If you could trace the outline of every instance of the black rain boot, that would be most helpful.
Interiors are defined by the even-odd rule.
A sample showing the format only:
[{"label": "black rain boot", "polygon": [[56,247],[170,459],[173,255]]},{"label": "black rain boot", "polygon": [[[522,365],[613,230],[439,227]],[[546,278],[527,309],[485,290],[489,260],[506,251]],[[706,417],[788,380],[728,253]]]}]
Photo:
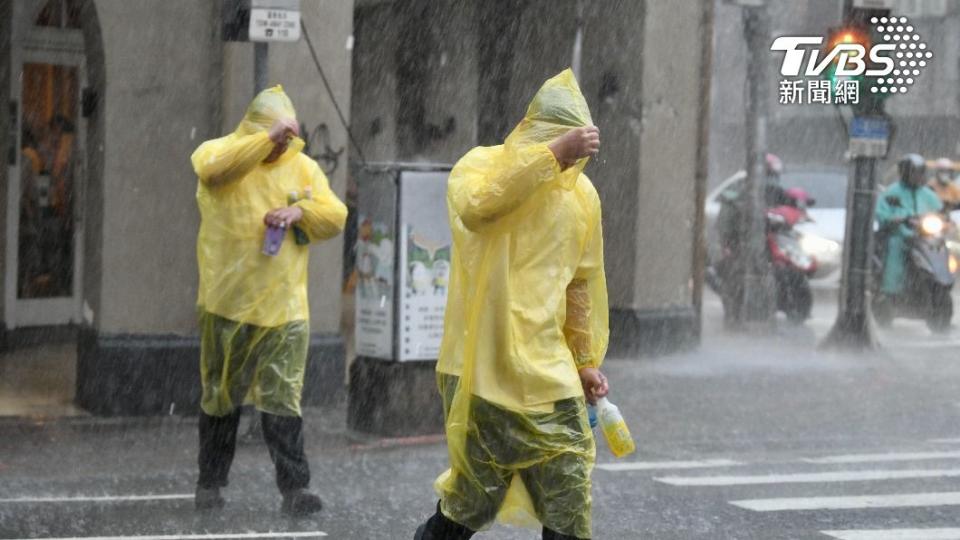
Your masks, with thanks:
[{"label": "black rain boot", "polygon": [[319,512],[323,506],[320,497],[303,489],[297,489],[283,493],[283,500],[281,508],[281,513],[294,516],[305,516]]},{"label": "black rain boot", "polygon": [[438,501],[436,513],[424,524],[419,526],[415,534],[414,540],[468,540],[476,533],[470,529],[451,520],[442,514],[440,507],[440,503]]},{"label": "black rain boot", "polygon": [[197,486],[195,494],[195,508],[201,511],[222,509],[225,505],[225,501],[220,492],[220,488],[216,487],[205,488]]},{"label": "black rain boot", "polygon": [[569,535],[565,535],[544,527],[542,533],[542,540],[590,540],[588,539],[581,539],[577,537]]}]

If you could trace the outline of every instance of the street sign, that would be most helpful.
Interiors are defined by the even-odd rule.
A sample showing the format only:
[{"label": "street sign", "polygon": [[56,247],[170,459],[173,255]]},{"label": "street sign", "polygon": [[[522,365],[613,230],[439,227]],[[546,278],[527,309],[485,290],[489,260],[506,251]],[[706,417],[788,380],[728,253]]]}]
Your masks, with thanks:
[{"label": "street sign", "polygon": [[853,8],[876,9],[895,9],[898,0],[853,0]]},{"label": "street sign", "polygon": [[890,133],[890,122],[885,118],[877,117],[855,116],[851,122],[849,136],[849,152],[851,157],[882,158],[886,156]]},{"label": "street sign", "polygon": [[267,42],[275,41],[282,42],[294,42],[300,40],[300,0],[250,0],[250,11],[248,32],[250,41]]},{"label": "street sign", "polygon": [[294,42],[299,40],[301,31],[300,24],[300,0],[222,0],[223,25],[221,34],[224,41],[255,42]]},{"label": "street sign", "polygon": [[274,41],[285,42],[294,42],[300,40],[300,12],[286,9],[251,8],[250,13],[249,40],[253,41],[266,42]]}]

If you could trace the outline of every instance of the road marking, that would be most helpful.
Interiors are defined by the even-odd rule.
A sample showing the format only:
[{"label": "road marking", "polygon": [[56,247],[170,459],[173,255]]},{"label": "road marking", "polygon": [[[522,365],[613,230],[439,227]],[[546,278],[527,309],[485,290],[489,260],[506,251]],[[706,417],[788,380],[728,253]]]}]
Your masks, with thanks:
[{"label": "road marking", "polygon": [[888,348],[907,349],[927,349],[953,347],[960,345],[960,340],[956,339],[942,340],[937,340],[925,339],[922,341],[911,341],[905,342],[901,340],[892,340],[889,342],[881,338],[881,345]]},{"label": "road marking", "polygon": [[725,486],[794,483],[818,483],[872,481],[919,478],[960,477],[960,469],[945,469],[941,470],[875,470],[782,474],[733,476],[671,477],[658,477],[653,480],[666,484],[677,486]]},{"label": "road marking", "polygon": [[646,470],[669,469],[684,469],[737,466],[743,465],[743,463],[726,459],[708,459],[710,460],[690,461],[637,462],[611,463],[597,464],[596,468],[608,471],[625,471]]},{"label": "road marking", "polygon": [[761,512],[784,511],[827,510],[881,508],[910,507],[945,506],[960,505],[960,492],[940,492],[938,493],[922,493],[883,495],[819,497],[783,498],[760,499],[732,501],[729,503],[745,509]]},{"label": "road marking", "polygon": [[944,451],[940,452],[887,453],[879,454],[857,454],[830,456],[818,458],[805,458],[800,460],[807,463],[820,464],[841,464],[858,463],[923,460],[948,459],[960,458],[960,451]]},{"label": "road marking", "polygon": [[152,535],[110,536],[75,537],[45,537],[30,539],[13,539],[17,540],[185,540],[238,539],[285,538],[316,538],[329,536],[321,531],[300,531],[298,532],[276,532],[254,533],[220,533],[198,534]]},{"label": "road marking", "polygon": [[33,497],[11,498],[0,498],[0,504],[5,503],[50,503],[73,502],[112,502],[135,501],[168,500],[175,500],[194,499],[194,494],[169,494],[165,495],[141,495],[119,496],[86,496],[64,497]]},{"label": "road marking", "polygon": [[932,528],[924,529],[899,529],[875,530],[820,531],[826,535],[841,540],[960,540],[960,528]]},{"label": "road marking", "polygon": [[960,443],[960,437],[956,438],[944,438],[930,439],[927,441],[931,443],[944,444],[951,444]]}]

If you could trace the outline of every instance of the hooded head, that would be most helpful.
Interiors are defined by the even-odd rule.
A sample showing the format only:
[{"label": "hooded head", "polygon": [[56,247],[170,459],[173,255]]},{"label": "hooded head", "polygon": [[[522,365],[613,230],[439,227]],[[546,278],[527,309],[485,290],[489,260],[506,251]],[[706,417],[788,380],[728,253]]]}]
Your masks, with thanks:
[{"label": "hooded head", "polygon": [[[234,133],[240,136],[246,136],[259,132],[268,131],[275,121],[282,119],[289,119],[296,120],[296,113],[291,101],[280,85],[266,89],[257,94],[248,106],[244,116]],[[304,145],[303,140],[295,138],[288,143],[288,148],[284,155],[298,154]]]},{"label": "hooded head", "polygon": [[281,85],[276,86],[266,89],[257,94],[248,106],[244,116],[235,132],[240,135],[248,135],[262,131],[267,131],[276,120],[288,118],[296,120],[296,112],[289,98],[284,92]]},{"label": "hooded head", "polygon": [[[571,129],[579,127],[586,127],[593,124],[588,106],[571,69],[567,69],[547,80],[538,91],[528,106],[525,116],[507,138],[504,144],[508,151],[538,144],[548,144]],[[576,171],[572,174],[574,182],[589,158],[583,158],[565,172]]]}]

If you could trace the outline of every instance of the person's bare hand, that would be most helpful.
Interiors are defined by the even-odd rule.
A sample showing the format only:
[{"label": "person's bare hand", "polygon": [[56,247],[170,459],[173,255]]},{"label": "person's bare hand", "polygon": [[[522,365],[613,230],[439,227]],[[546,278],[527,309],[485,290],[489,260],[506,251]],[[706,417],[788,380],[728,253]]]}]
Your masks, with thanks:
[{"label": "person's bare hand", "polygon": [[275,209],[267,213],[264,218],[264,223],[268,226],[272,226],[285,228],[298,222],[303,218],[302,208],[295,206],[288,207]]},{"label": "person's bare hand", "polygon": [[268,136],[273,143],[277,145],[285,144],[291,137],[299,135],[299,127],[294,119],[287,118],[282,118],[276,120],[270,128],[268,132]]},{"label": "person's bare hand", "polygon": [[580,159],[597,155],[600,147],[600,133],[598,128],[593,126],[572,129],[549,144],[548,147],[561,165],[568,166]]},{"label": "person's bare hand", "polygon": [[609,391],[609,385],[607,379],[599,369],[591,367],[587,367],[579,369],[579,375],[586,399],[590,404],[595,405],[598,399],[606,396]]}]

